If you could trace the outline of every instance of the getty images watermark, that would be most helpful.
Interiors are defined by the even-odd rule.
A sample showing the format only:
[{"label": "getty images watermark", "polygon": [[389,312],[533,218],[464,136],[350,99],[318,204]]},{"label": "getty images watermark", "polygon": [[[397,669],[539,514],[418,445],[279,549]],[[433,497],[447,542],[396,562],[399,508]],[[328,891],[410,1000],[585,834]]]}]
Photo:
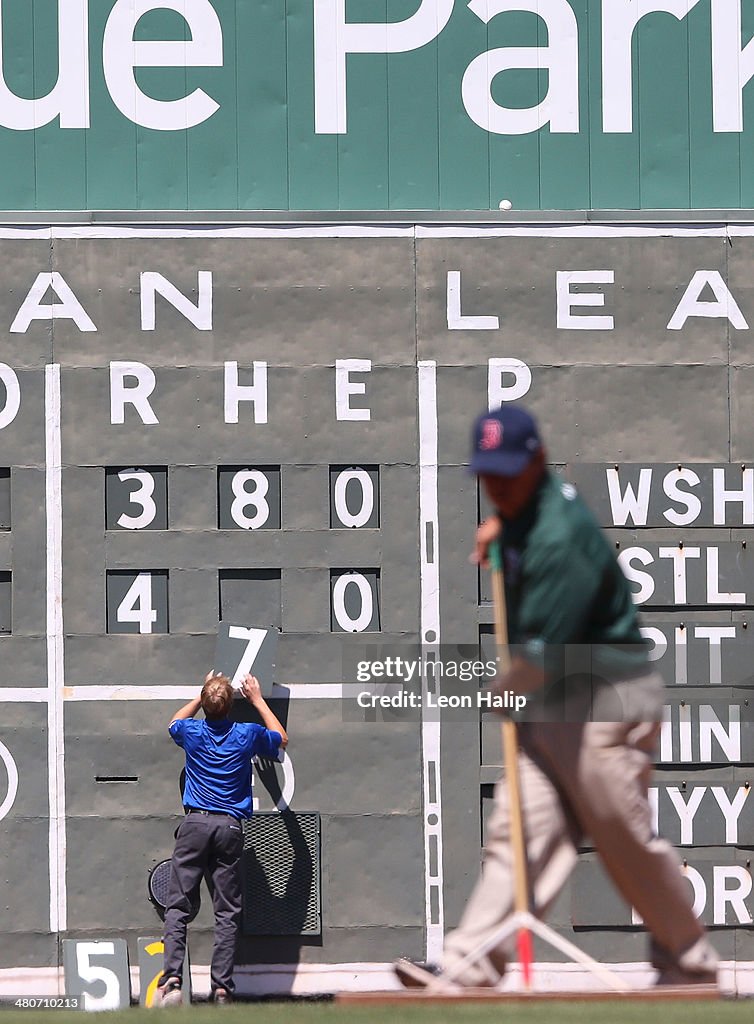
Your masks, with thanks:
[{"label": "getty images watermark", "polygon": [[[510,657],[538,670],[530,692],[518,692],[505,685],[505,661],[497,656],[492,635],[482,635],[477,645],[366,644],[356,638],[343,640],[343,721],[420,719],[424,721],[449,717],[458,721],[477,721],[487,713],[511,716],[522,722],[659,721],[666,712],[665,702],[672,699],[674,685],[668,690],[647,644],[547,645],[536,639],[509,648]],[[748,678],[738,685],[754,685],[750,664]]]},{"label": "getty images watermark", "polygon": [[[424,655],[413,657],[389,654],[383,657],[360,659],[356,665],[356,679],[358,683],[370,684],[392,682],[396,692],[389,693],[370,687],[356,693],[356,704],[363,709],[376,708],[477,709],[521,712],[526,707],[527,697],[509,690],[478,689],[480,683],[491,683],[500,672],[500,658],[484,660],[453,657],[447,658]],[[442,681],[464,684],[476,682],[477,688],[468,692],[443,692]],[[411,685],[423,681],[427,684],[422,692]]]},{"label": "getty images watermark", "polygon": [[493,653],[481,651],[479,646],[444,645],[440,646],[360,644],[354,637],[354,642],[345,642],[343,655],[344,713],[345,720],[359,720],[381,711],[384,721],[422,715],[424,720],[450,712],[477,722],[480,713],[521,714],[526,707],[528,698],[510,689],[500,688],[496,680],[501,674],[501,660]]}]

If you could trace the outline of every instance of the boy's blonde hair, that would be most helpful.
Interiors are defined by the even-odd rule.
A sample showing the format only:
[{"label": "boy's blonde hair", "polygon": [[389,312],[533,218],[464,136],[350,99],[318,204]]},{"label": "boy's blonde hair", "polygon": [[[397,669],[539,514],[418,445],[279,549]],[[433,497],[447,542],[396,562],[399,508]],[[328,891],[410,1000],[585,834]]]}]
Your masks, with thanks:
[{"label": "boy's blonde hair", "polygon": [[221,719],[227,716],[233,701],[233,690],[228,676],[219,675],[204,684],[201,693],[201,706],[207,719]]}]

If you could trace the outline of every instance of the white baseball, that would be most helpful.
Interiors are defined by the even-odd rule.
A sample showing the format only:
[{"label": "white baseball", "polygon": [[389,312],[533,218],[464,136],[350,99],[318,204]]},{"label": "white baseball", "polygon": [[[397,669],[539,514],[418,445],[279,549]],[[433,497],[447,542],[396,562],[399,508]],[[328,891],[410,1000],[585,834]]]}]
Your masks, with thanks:
[{"label": "white baseball", "polygon": [[508,199],[504,199],[499,202],[499,209],[501,210],[508,211],[512,209],[512,201]]}]

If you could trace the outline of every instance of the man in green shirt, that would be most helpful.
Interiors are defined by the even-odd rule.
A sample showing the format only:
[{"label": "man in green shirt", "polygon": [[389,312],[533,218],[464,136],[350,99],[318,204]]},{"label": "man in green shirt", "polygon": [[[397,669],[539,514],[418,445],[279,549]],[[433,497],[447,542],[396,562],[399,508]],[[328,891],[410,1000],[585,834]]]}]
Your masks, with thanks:
[{"label": "man in green shirt", "polygon": [[[654,752],[659,736],[664,687],[658,674],[651,671],[629,586],[602,531],[573,487],[549,473],[535,421],[523,407],[508,405],[479,417],[474,425],[471,471],[477,474],[496,514],[478,526],[473,560],[486,568],[490,544],[502,540],[511,668],[496,685],[529,697],[524,721],[519,722],[519,765],[532,912],[543,917],[575,866],[580,839],[589,835],[616,887],[641,916],[651,935],[651,959],[663,984],[715,984],[718,959],[692,909],[689,890],[672,846],[653,835],[647,792]],[[404,985],[438,987],[452,983],[467,986],[494,985],[500,980],[511,952],[509,940],[462,967],[471,952],[493,937],[513,910],[513,874],[506,779],[496,786],[494,811],[489,821],[482,873],[457,929],[447,936],[441,969],[398,960],[395,971]]]}]

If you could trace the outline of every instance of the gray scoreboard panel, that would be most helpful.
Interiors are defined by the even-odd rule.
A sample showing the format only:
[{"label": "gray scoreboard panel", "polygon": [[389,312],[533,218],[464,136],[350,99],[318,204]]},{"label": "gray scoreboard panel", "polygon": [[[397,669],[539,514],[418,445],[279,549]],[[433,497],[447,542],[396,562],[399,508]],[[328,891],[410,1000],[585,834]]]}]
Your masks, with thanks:
[{"label": "gray scoreboard panel", "polygon": [[[344,724],[341,701],[324,696],[341,685],[345,634],[375,632],[385,644],[418,639],[418,559],[416,551],[416,375],[410,245],[379,238],[364,259],[353,242],[329,247],[324,274],[321,245],[308,241],[204,245],[191,276],[172,275],[175,286],[197,303],[198,270],[211,269],[215,279],[213,331],[200,332],[158,294],[155,334],[140,333],[140,272],[165,273],[185,259],[182,246],[136,244],[132,251],[104,242],[60,249],[59,267],[77,267],[69,284],[93,318],[108,324],[107,357],[98,358],[77,329],[61,331],[63,472],[66,683],[75,696],[66,704],[69,921],[88,935],[115,921],[131,942],[154,926],[153,911],[141,895],[149,866],[170,853],[179,802],[180,752],[165,735],[168,718],[211,664],[218,618],[281,626],[277,709],[291,730],[292,749],[281,765],[262,765],[253,792],[260,809],[291,805],[322,814],[323,934],[315,940],[243,938],[241,960],[388,960],[398,951],[422,956],[425,925],[419,724],[376,720]],[[144,423],[139,405],[125,403],[121,423],[113,409],[111,363],[148,364],[156,380]],[[194,962],[210,960],[212,918],[206,903],[192,929]],[[99,286],[127,274],[134,267],[134,285],[101,304]],[[99,697],[102,689],[132,688],[133,704]],[[259,393],[262,363],[267,363],[266,414]],[[114,881],[104,894],[90,884],[93,876]],[[141,380],[127,374],[119,382],[124,391]],[[162,700],[169,686],[177,687],[172,705]],[[358,288],[347,268],[359,265]],[[231,411],[228,391],[241,398]],[[351,360],[339,378],[338,360]]]},{"label": "gray scoreboard panel", "polygon": [[722,696],[727,688],[711,687],[690,688],[682,697],[678,689],[670,689],[667,694],[658,759],[658,764],[739,764],[748,765],[754,763],[754,719],[749,689],[729,688],[730,697]]},{"label": "gray scoreboard panel", "polygon": [[[656,753],[657,767],[676,765],[754,765],[754,715],[748,693],[739,688],[695,687],[684,690],[682,698],[677,690],[670,689],[667,694],[659,747]],[[481,751],[482,781],[493,782],[502,767],[502,751],[499,718],[492,712],[483,712],[481,724]]]},{"label": "gray scoreboard panel", "polygon": [[[699,849],[683,852],[683,863],[680,869],[688,881],[690,895],[694,902],[694,910],[708,927],[731,929],[750,926],[754,921],[754,898],[750,851],[724,849]],[[641,927],[642,922],[622,899],[607,878],[595,855],[582,855],[574,873],[572,889],[572,920],[575,927],[609,927],[620,928]],[[722,950],[715,934],[712,941]]]},{"label": "gray scoreboard panel", "polygon": [[630,582],[635,603],[649,607],[750,607],[754,602],[754,550],[750,550],[745,541],[728,541],[724,535],[713,540],[680,530],[662,541],[646,540],[634,533],[627,535],[613,532],[619,562]]},{"label": "gray scoreboard panel", "polygon": [[650,790],[655,819],[655,831],[676,846],[690,847],[719,846],[754,846],[754,801],[749,800],[752,790],[752,768],[689,769],[685,772],[671,771],[658,772]]},{"label": "gray scoreboard panel", "polygon": [[754,684],[754,634],[750,629],[747,612],[692,610],[672,612],[642,610],[641,620],[643,633],[650,646],[650,657],[668,686],[749,686]]},{"label": "gray scoreboard panel", "polygon": [[[721,467],[727,463],[730,450],[725,404],[728,388],[727,321],[689,318],[682,331],[687,350],[667,328],[686,283],[702,264],[724,276],[724,256],[721,241],[696,239],[691,247],[676,239],[637,241],[629,256],[623,241],[591,238],[564,244],[562,240],[518,237],[509,246],[492,231],[468,231],[469,237],[434,237],[428,228],[416,242],[419,273],[419,356],[438,360],[442,638],[458,643],[475,636],[485,651],[492,617],[488,576],[470,571],[465,561],[471,545],[471,521],[478,504],[473,482],[464,477],[471,415],[495,394],[520,395],[539,416],[550,462],[564,465],[568,474],[582,462],[693,463],[715,460]],[[655,525],[670,528],[656,537],[638,535],[631,544],[676,545],[679,538],[702,546],[703,572],[691,580],[684,605],[675,600],[673,573],[654,587],[657,611],[645,616],[646,625],[661,617],[663,626],[677,615],[694,625],[730,623],[736,603],[723,595],[745,589],[731,583],[741,575],[740,545],[709,555],[706,548],[731,543],[730,529],[715,529],[699,537],[704,518],[682,533],[663,519]],[[476,810],[463,796],[473,784],[466,755],[472,739],[464,723],[455,723],[452,732],[442,734],[445,838],[445,924],[453,924],[477,873],[473,848],[482,828]],[[645,959],[647,950],[642,935],[620,927],[613,932],[578,933],[577,940],[591,954],[616,960]],[[495,717],[485,715],[477,779],[486,805],[500,768],[500,727]],[[559,321],[559,287],[590,294],[573,315],[611,316],[610,329],[564,328]],[[692,644],[689,682],[713,682],[714,670],[701,631]],[[682,734],[671,722],[669,757],[685,756],[685,721]],[[558,901],[554,924],[573,938],[573,917]],[[577,274],[594,281],[596,268],[611,271],[611,283],[578,284]],[[730,763],[712,736],[710,760]],[[736,954],[732,940],[717,942],[723,956]],[[452,299],[447,293],[448,274],[456,273]],[[557,282],[558,272],[574,272],[571,282]],[[721,690],[712,688],[703,703],[714,703]],[[487,366],[492,358],[505,365],[499,374]],[[739,524],[731,501],[728,526]],[[699,738],[692,733],[692,749],[699,755]],[[521,362],[532,375],[529,391]],[[746,659],[744,654],[733,661],[736,671]],[[721,707],[721,727],[729,725]],[[734,487],[733,466],[727,486]],[[669,281],[683,282],[678,291]]]},{"label": "gray scoreboard panel", "polygon": [[3,849],[3,940],[0,944],[0,967],[49,965],[57,963],[57,940],[50,932],[50,917],[47,849],[49,836],[48,780],[44,767],[47,757],[47,716],[44,704],[21,702],[3,706],[3,722],[0,728],[0,843]]},{"label": "gray scoreboard panel", "polygon": [[[389,956],[389,944],[403,933],[405,947],[421,949],[422,885],[420,856],[405,857],[401,850],[421,849],[420,790],[405,783],[421,774],[415,722],[377,717],[372,721],[351,721],[344,725],[341,700],[307,701],[312,709],[282,765],[266,761],[257,767],[253,790],[254,804],[260,810],[317,808],[323,819],[322,887],[326,907],[321,940],[307,940],[308,958],[321,959],[334,944],[345,959],[348,928],[367,928],[361,940],[366,955],[379,959]],[[104,703],[72,703],[66,707],[69,916],[80,933],[102,930],[102,922],[118,920],[117,931],[135,942],[136,932],[148,923],[159,930],[159,923],[145,897],[148,869],[172,853],[173,833],[182,815],[179,781],[183,760],[180,750],[167,739],[166,726],[179,701],[138,701],[126,704],[112,699]],[[210,900],[204,892],[202,912],[192,927],[192,955],[196,963],[210,961],[213,925]],[[269,950],[292,949],[291,940],[244,938],[241,943],[250,962],[269,957]],[[294,730],[295,713],[285,701],[272,701],[274,709]],[[248,705],[240,701],[233,712],[241,721],[252,718]],[[375,899],[381,908],[378,916],[369,919],[366,909]],[[385,770],[386,749],[394,771]]]},{"label": "gray scoreboard panel", "polygon": [[681,463],[673,464],[600,464],[572,463],[565,470],[604,527],[639,527],[658,528],[749,527],[754,526],[754,467],[742,463],[696,464]]},{"label": "gray scoreboard panel", "polygon": [[[726,316],[689,315],[678,332],[667,328],[697,270],[725,278],[752,248],[745,240],[730,254],[724,237],[625,237],[541,229],[541,238],[478,229],[474,237],[451,237],[452,230],[373,228],[356,237],[331,229],[188,230],[64,229],[42,237],[0,238],[5,273],[0,322],[8,327],[0,368],[0,572],[11,573],[11,635],[0,635],[5,671],[0,685],[11,711],[28,686],[43,735],[49,698],[64,698],[64,714],[51,713],[50,770],[35,776],[45,798],[41,831],[23,849],[48,849],[50,807],[67,836],[67,860],[55,860],[58,878],[39,879],[45,918],[0,944],[3,964],[56,959],[51,896],[70,936],[128,938],[135,963],[137,937],[158,930],[145,890],[148,869],[169,853],[180,810],[180,752],[165,735],[170,714],[196,691],[212,661],[219,618],[280,626],[278,709],[292,734],[287,761],[261,767],[254,794],[261,810],[285,805],[322,814],[322,936],[242,941],[241,962],[390,960],[399,953],[421,957],[456,922],[478,869],[484,795],[500,761],[490,738],[480,742],[479,716],[446,714],[440,721],[344,707],[343,646],[351,635],[397,651],[418,642],[486,646],[491,619],[486,580],[466,561],[479,506],[476,483],[465,471],[471,416],[491,401],[524,397],[541,417],[550,460],[571,469],[582,464],[698,467],[754,457],[754,420],[747,400],[746,331],[733,339]],[[742,673],[747,655],[730,652],[743,636],[752,580],[735,497],[727,501],[725,525],[717,525],[713,514],[676,528],[651,496],[646,527],[617,523],[617,540],[646,550],[654,562],[633,562],[654,584],[645,622],[666,640],[676,693],[670,696],[657,813],[673,826],[671,788],[694,769],[705,781],[691,835],[729,859],[740,853],[713,815],[719,798],[733,806],[754,757]],[[45,457],[45,428],[55,428],[44,393],[53,360],[61,376],[63,661],[47,677],[46,617],[57,582],[46,566],[45,492],[55,475]],[[211,913],[206,901],[194,926],[194,963],[209,961]],[[644,955],[621,921],[609,951],[620,960]],[[676,615],[691,630],[686,681],[680,677]],[[737,637],[720,633],[721,681],[715,682],[714,639],[696,630],[731,625]],[[569,893],[558,904],[556,925],[572,935]],[[0,634],[7,615],[7,579],[0,575]],[[9,423],[2,422],[17,382],[22,401]],[[38,274],[53,289],[28,297]],[[724,487],[736,489],[735,464],[730,464]],[[738,816],[742,836],[748,828],[748,802]]]}]

